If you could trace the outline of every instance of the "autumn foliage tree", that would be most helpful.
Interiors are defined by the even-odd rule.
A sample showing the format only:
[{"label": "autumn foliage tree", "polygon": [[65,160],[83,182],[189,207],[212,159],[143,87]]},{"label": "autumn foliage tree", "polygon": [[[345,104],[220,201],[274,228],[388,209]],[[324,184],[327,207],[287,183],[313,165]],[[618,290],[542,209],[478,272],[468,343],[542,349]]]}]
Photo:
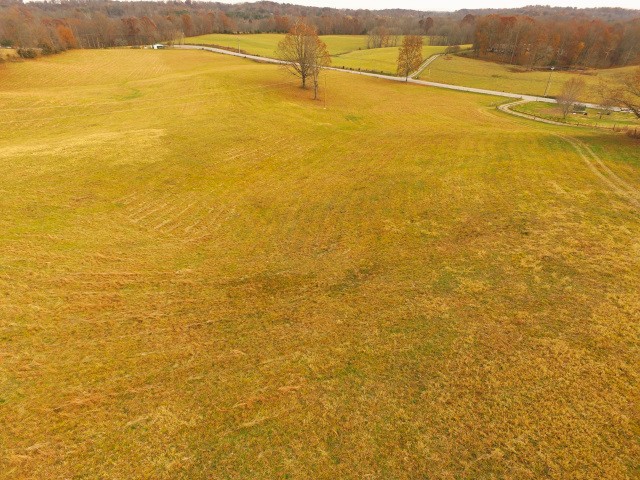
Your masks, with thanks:
[{"label": "autumn foliage tree", "polygon": [[64,47],[69,49],[78,47],[78,43],[76,38],[71,28],[63,24],[59,24],[56,29],[59,39],[63,43]]},{"label": "autumn foliage tree", "polygon": [[476,18],[474,34],[474,50],[477,56],[482,58],[530,67],[543,66],[573,67],[577,66],[603,68],[632,64],[640,58],[640,18],[616,23],[595,19],[553,16],[533,18],[525,15],[512,15],[508,16],[493,14]]},{"label": "autumn foliage tree", "polygon": [[307,88],[307,80],[311,79],[313,83],[314,95],[314,99],[317,99],[320,73],[323,67],[330,65],[331,61],[326,44],[319,37],[315,28],[307,23],[300,19],[294,23],[285,37],[278,45],[278,54],[281,60],[285,61],[285,68],[293,74],[301,79],[302,88]]},{"label": "autumn foliage tree", "polygon": [[403,38],[403,41],[399,51],[397,63],[397,74],[405,77],[407,81],[410,74],[418,69],[422,62],[422,49],[423,41],[421,36],[410,35]]},{"label": "autumn foliage tree", "polygon": [[112,0],[0,0],[0,45],[47,53],[55,53],[70,48],[101,48],[177,41],[185,36],[224,33],[286,32],[301,16],[322,35],[367,35],[368,48],[396,46],[404,35],[429,35],[429,44],[442,46],[474,44],[478,57],[534,68],[541,66],[606,68],[640,63],[640,18],[637,11],[614,8],[584,9],[532,6],[513,9],[492,9],[492,15],[471,14],[464,11],[435,13],[429,18],[419,11],[392,9],[384,11],[305,7],[298,5],[273,2],[200,2],[189,0],[183,2]]}]

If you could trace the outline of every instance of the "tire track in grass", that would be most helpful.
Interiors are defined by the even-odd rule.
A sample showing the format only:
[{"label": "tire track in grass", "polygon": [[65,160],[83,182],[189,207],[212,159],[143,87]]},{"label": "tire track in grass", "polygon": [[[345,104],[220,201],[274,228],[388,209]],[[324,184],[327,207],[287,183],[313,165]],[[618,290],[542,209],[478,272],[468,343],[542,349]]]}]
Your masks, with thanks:
[{"label": "tire track in grass", "polygon": [[201,211],[205,214],[200,218],[192,217],[177,228],[175,233],[185,237],[185,241],[198,241],[206,238],[210,238],[218,232],[223,225],[233,218],[236,214],[238,204],[247,196],[248,192],[257,190],[262,191],[263,187],[271,181],[268,173],[263,170],[263,163],[272,158],[290,154],[291,146],[287,144],[284,138],[277,139],[267,144],[267,138],[261,138],[256,141],[263,146],[258,148],[244,149],[220,160],[220,163],[226,163],[230,161],[249,162],[254,166],[246,174],[214,196],[210,195],[203,196]]},{"label": "tire track in grass", "polygon": [[[124,213],[128,221],[146,230],[181,237],[200,239],[207,236],[207,228],[212,227],[216,232],[220,226],[220,220],[227,221],[234,211],[231,205],[221,205],[221,193],[214,195],[209,191],[193,192],[185,180],[173,187],[172,191],[151,199],[153,193],[131,192],[115,201],[124,207]],[[268,137],[257,138],[255,143],[260,147],[245,147],[232,149],[224,155],[214,160],[213,164],[224,165],[235,162],[249,162],[259,164],[269,158],[280,154],[289,147],[283,137],[266,144]],[[172,178],[162,169],[157,172],[162,179]],[[243,191],[250,186],[237,185],[231,191],[239,189]],[[146,192],[153,190],[147,187]],[[259,181],[265,180],[258,176]],[[160,184],[155,182],[156,187]]]},{"label": "tire track in grass", "polygon": [[626,182],[615,173],[583,142],[575,138],[556,134],[556,136],[571,144],[583,161],[594,174],[615,193],[626,200],[637,208],[640,208],[640,193],[631,185]]},{"label": "tire track in grass", "polygon": [[187,234],[192,228],[187,228],[195,223],[196,223],[208,214],[209,210],[204,199],[198,199],[198,201],[192,203],[189,208],[191,212],[187,215],[184,215],[175,222],[165,226],[165,232],[170,234],[179,235]]},{"label": "tire track in grass", "polygon": [[640,201],[640,191],[632,185],[627,182],[620,177],[607,166],[596,153],[592,150],[590,146],[583,142],[580,142],[583,146],[587,152],[602,169],[609,174],[610,178],[616,182],[620,187],[624,189],[637,200]]},{"label": "tire track in grass", "polygon": [[236,212],[236,208],[227,204],[223,205],[218,205],[208,208],[205,215],[192,224],[187,226],[183,231],[185,242],[197,242],[209,238],[217,233],[221,226],[232,218]]},{"label": "tire track in grass", "polygon": [[[327,251],[338,247],[348,238],[357,238],[361,240],[372,235],[372,229],[377,230],[378,226],[372,227],[353,220],[358,217],[358,212],[372,212],[371,215],[377,215],[385,203],[384,194],[387,170],[393,161],[384,152],[387,139],[363,140],[359,133],[355,133],[344,142],[340,151],[344,158],[357,158],[357,152],[365,148],[369,155],[351,163],[344,173],[346,180],[343,194],[336,197],[336,204],[325,220],[325,224],[318,234],[316,241],[317,245]],[[383,115],[383,122],[388,122],[389,115]],[[396,139],[395,134],[389,134],[389,139]]]},{"label": "tire track in grass", "polygon": [[[640,208],[640,191],[617,175],[588,145],[577,138],[559,134],[553,134],[572,146],[592,173],[597,177],[615,193],[637,208]],[[511,115],[555,126],[572,127],[576,126],[553,121],[514,111],[510,107],[528,102],[528,100],[521,100],[497,106],[498,110]]]},{"label": "tire track in grass", "polygon": [[[155,230],[161,230],[169,233],[181,225],[184,218],[185,214],[195,206],[199,202],[193,201],[195,202],[188,202],[185,207],[181,209],[173,215],[166,218],[152,228]],[[186,203],[182,203],[179,207],[183,207]]]}]

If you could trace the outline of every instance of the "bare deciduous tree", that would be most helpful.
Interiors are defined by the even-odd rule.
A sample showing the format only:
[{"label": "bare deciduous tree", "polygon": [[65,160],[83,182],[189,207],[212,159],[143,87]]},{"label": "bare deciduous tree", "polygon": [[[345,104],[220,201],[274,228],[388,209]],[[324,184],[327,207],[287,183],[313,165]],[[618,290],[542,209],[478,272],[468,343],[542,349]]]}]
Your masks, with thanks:
[{"label": "bare deciduous tree", "polygon": [[578,99],[585,87],[585,83],[584,80],[576,78],[572,78],[563,85],[561,93],[556,98],[557,102],[561,109],[565,119]]},{"label": "bare deciduous tree", "polygon": [[406,77],[407,82],[410,74],[419,68],[422,62],[422,46],[423,42],[421,36],[405,36],[399,51],[397,66],[397,74]]},{"label": "bare deciduous tree", "polygon": [[631,74],[627,76],[623,82],[623,84],[617,99],[622,106],[627,108],[638,118],[640,118],[640,67]]},{"label": "bare deciduous tree", "polygon": [[367,49],[376,48],[382,48],[390,46],[391,42],[391,35],[388,29],[383,25],[379,25],[369,31],[367,37]]},{"label": "bare deciduous tree", "polygon": [[319,84],[319,76],[322,68],[329,65],[331,61],[326,45],[318,36],[316,29],[302,20],[298,20],[290,29],[283,40],[278,44],[278,53],[280,58],[286,62],[285,67],[294,75],[300,78],[302,83],[302,88],[306,88],[308,79],[313,80],[314,95],[314,99],[317,99]]},{"label": "bare deciduous tree", "polygon": [[616,102],[615,98],[616,94],[615,92],[606,81],[600,78],[597,85],[593,87],[593,91],[594,95],[598,98],[598,114],[600,119],[602,119],[602,116],[610,113],[617,102]]},{"label": "bare deciduous tree", "polygon": [[429,30],[433,27],[434,23],[434,19],[430,17],[425,17],[427,18],[420,19],[418,23],[423,34],[428,36]]}]

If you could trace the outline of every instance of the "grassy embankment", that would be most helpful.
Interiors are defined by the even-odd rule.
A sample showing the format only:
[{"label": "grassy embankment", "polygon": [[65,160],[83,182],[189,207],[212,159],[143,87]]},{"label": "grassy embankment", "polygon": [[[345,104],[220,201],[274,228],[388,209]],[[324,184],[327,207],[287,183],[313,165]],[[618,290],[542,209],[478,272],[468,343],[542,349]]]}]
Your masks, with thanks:
[{"label": "grassy embankment", "polygon": [[223,478],[594,478],[632,478],[638,470],[638,317],[640,313],[640,217],[634,203],[592,172],[563,135],[578,135],[623,182],[640,187],[640,148],[627,137],[537,124],[495,112],[497,99],[329,72],[327,109],[277,67],[198,51],[97,50],[79,51],[0,67],[2,126],[0,137],[0,478],[82,478],[174,479]]}]

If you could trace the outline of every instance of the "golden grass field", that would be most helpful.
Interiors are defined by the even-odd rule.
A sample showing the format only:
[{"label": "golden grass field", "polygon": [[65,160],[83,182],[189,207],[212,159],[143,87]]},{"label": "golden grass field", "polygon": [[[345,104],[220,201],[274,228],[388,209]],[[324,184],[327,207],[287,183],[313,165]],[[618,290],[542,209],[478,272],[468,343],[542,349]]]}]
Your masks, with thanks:
[{"label": "golden grass field", "polygon": [[[453,55],[436,59],[419,77],[424,80],[514,93],[543,96],[549,81],[549,71],[527,71],[520,67]],[[588,70],[581,73],[556,71],[552,73],[551,80],[547,95],[553,97],[558,95],[561,91],[563,84],[571,78],[576,77],[585,81],[586,87],[582,95],[581,101],[599,103],[598,99],[593,90],[598,84],[599,78],[609,82],[631,72],[635,67],[618,68],[599,70]]]},{"label": "golden grass field", "polygon": [[[332,66],[337,67],[357,70],[358,69],[392,74],[396,74],[399,47],[391,47],[370,49],[366,48],[367,37],[363,35],[326,35],[320,37],[326,44],[332,60]],[[240,50],[247,53],[266,57],[277,58],[277,45],[284,38],[284,34],[210,34],[194,37],[185,38],[184,42],[188,44],[194,44],[215,45]],[[435,54],[444,52],[446,46],[428,46],[429,38],[425,36],[422,54],[425,59]],[[467,44],[464,48],[470,48]]]},{"label": "golden grass field", "polygon": [[538,124],[496,112],[498,99],[328,71],[326,101],[316,101],[279,67],[199,51],[85,50],[0,66],[0,203],[0,477],[8,479],[263,479],[284,478],[343,479],[637,479],[640,454],[638,415],[640,282],[640,152],[637,141],[605,132]]},{"label": "golden grass field", "polygon": [[[332,66],[347,69],[372,71],[390,74],[395,74],[397,71],[397,64],[399,47],[386,47],[382,48],[358,50],[332,57]],[[422,56],[425,60],[434,54],[443,53],[446,48],[445,46],[432,46],[424,45],[422,48]]]},{"label": "golden grass field", "polygon": [[[278,43],[284,39],[285,34],[208,34],[199,36],[185,38],[183,43],[190,44],[210,44],[235,49],[239,46],[240,50],[250,54],[268,57],[275,57],[277,49]],[[367,35],[325,35],[320,37],[325,43],[330,54],[333,55],[339,55],[360,49],[366,49]]]}]

